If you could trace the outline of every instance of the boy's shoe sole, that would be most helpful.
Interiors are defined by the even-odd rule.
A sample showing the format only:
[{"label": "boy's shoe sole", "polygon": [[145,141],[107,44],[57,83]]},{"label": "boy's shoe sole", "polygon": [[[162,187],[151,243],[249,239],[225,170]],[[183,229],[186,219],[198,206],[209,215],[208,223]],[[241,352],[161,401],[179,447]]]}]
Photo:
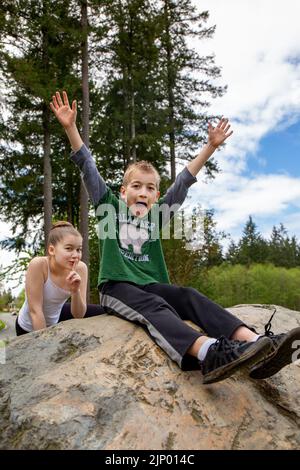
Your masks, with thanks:
[{"label": "boy's shoe sole", "polygon": [[267,337],[264,337],[252,343],[254,344],[251,346],[242,354],[235,360],[208,373],[203,376],[203,384],[209,384],[217,382],[225,379],[229,377],[235,373],[237,369],[242,369],[246,367],[250,367],[263,359],[266,355],[272,348],[273,344],[271,340]]},{"label": "boy's shoe sole", "polygon": [[282,340],[275,349],[275,351],[268,356],[262,361],[256,364],[250,371],[249,376],[254,379],[262,379],[270,377],[280,371],[284,367],[291,363],[292,363],[292,356],[294,352],[296,352],[297,348],[293,348],[294,341],[298,340],[299,342],[298,347],[300,347],[300,327],[291,330],[283,336]]}]

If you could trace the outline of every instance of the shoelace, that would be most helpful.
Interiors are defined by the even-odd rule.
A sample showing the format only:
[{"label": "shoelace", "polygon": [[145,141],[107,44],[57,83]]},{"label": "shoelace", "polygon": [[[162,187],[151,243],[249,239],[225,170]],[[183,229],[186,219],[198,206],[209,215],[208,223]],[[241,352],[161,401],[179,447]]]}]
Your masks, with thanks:
[{"label": "shoelace", "polygon": [[226,337],[222,335],[223,336],[220,336],[214,344],[215,344],[215,349],[217,350],[221,349],[226,342],[227,342],[227,338]]},{"label": "shoelace", "polygon": [[246,341],[232,340],[231,340],[226,337],[222,335],[223,336],[220,336],[214,344],[216,350],[228,349],[232,349],[233,347],[237,347],[241,345],[242,344],[246,343]]},{"label": "shoelace", "polygon": [[265,332],[265,336],[269,337],[270,336],[274,336],[274,334],[271,330],[271,322],[276,312],[276,308],[275,307],[274,311],[271,316],[269,320],[265,326],[264,325]]}]

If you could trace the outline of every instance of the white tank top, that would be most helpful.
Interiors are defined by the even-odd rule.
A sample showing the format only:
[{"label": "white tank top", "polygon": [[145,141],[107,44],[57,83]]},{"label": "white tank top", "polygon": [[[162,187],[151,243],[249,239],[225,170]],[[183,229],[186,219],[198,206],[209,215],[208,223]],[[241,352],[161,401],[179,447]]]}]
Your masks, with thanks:
[{"label": "white tank top", "polygon": [[[42,307],[47,327],[57,323],[61,312],[62,306],[71,295],[71,293],[55,285],[50,276],[50,270],[48,264],[48,276],[43,288],[43,305]],[[25,301],[23,305],[20,310],[18,317],[18,323],[22,329],[28,332],[33,331],[32,321],[29,312],[29,308],[28,301],[25,295]]]}]

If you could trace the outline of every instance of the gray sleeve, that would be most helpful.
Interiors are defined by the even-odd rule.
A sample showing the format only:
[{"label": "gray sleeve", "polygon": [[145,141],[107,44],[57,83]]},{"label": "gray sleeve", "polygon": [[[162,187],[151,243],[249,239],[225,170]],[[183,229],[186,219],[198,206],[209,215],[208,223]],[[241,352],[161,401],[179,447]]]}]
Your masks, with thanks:
[{"label": "gray sleeve", "polygon": [[164,197],[159,201],[160,207],[160,227],[165,226],[174,216],[184,201],[187,195],[188,190],[191,185],[197,181],[196,177],[193,176],[185,166],[183,171],[177,175],[176,180],[168,190]]},{"label": "gray sleeve", "polygon": [[186,167],[185,167],[182,172],[178,174],[175,181],[172,185],[167,191],[165,195],[160,202],[162,204],[166,204],[169,206],[176,204],[181,205],[184,201],[187,195],[188,190],[191,185],[197,182],[197,178],[192,175]]},{"label": "gray sleeve", "polygon": [[70,157],[73,162],[78,166],[81,172],[85,186],[88,192],[90,199],[95,206],[102,198],[107,191],[107,187],[105,182],[99,173],[94,160],[91,155],[89,149],[83,144],[81,148],[76,152],[72,152]]}]

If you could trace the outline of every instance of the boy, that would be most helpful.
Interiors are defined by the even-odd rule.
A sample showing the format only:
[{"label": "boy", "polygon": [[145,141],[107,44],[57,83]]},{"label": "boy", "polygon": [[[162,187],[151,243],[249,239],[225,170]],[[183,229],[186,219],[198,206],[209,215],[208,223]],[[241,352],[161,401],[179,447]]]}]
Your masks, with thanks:
[{"label": "boy", "polygon": [[[99,279],[100,301],[105,310],[128,320],[142,324],[160,347],[184,370],[201,368],[204,384],[214,383],[230,376],[238,369],[255,365],[250,375],[269,376],[291,362],[292,341],[300,337],[300,327],[285,335],[258,335],[252,331],[240,320],[193,289],[170,285],[159,236],[159,231],[183,202],[191,185],[196,181],[195,177],[210,156],[232,133],[227,119],[221,119],[216,128],[209,125],[208,143],[177,177],[175,182],[163,198],[159,199],[159,176],[155,168],[148,162],[138,162],[129,166],[125,173],[119,199],[113,194],[99,174],[89,151],[83,143],[76,126],[76,101],[70,107],[67,94],[63,91],[63,101],[58,91],[49,105],[66,132],[73,150],[72,159],[80,168],[90,197],[95,207],[100,227],[99,237],[101,256]],[[182,320],[191,320],[209,335],[205,337]]]}]

